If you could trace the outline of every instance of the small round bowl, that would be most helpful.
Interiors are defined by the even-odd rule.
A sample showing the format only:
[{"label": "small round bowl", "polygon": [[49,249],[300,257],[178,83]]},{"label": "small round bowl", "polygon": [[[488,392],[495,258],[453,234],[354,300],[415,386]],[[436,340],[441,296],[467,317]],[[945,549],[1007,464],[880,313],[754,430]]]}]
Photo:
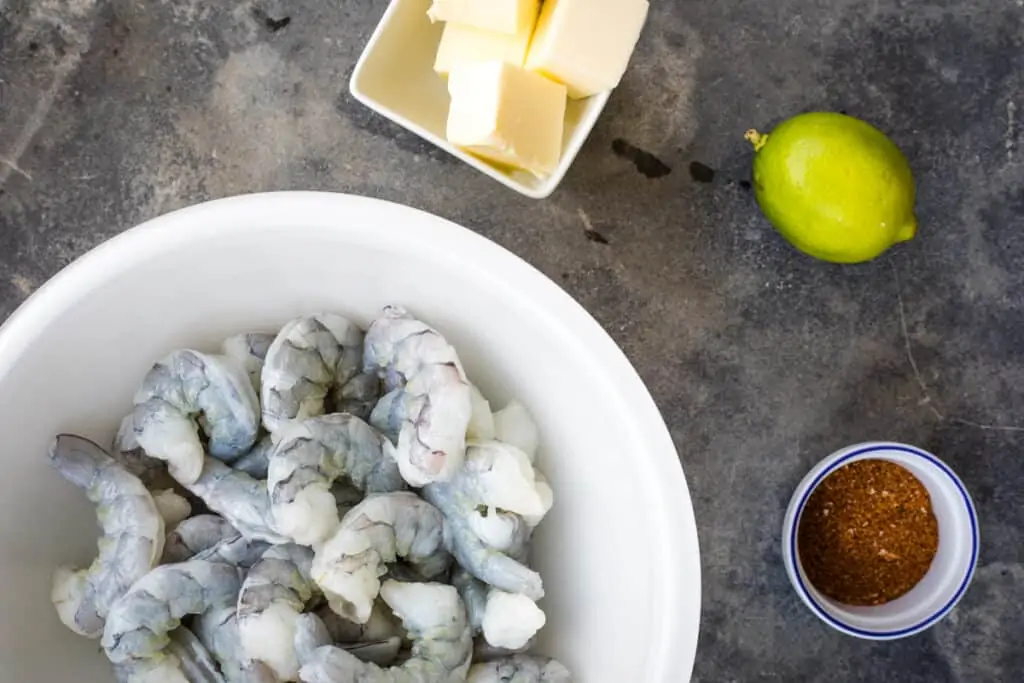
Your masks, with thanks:
[{"label": "small round bowl", "polygon": [[[870,640],[893,640],[917,634],[929,628],[951,611],[967,589],[976,567],[979,549],[979,537],[976,511],[967,490],[954,472],[934,455],[915,447],[899,443],[873,442],[853,445],[836,452],[819,462],[799,484],[790,502],[783,525],[782,548],[786,570],[793,587],[811,611],[830,626],[848,635]],[[797,544],[797,532],[803,510],[811,494],[826,477],[845,465],[864,459],[879,459],[893,462],[908,469],[928,490],[939,530],[938,551],[928,572],[913,589],[896,600],[877,606],[862,607],[843,605],[821,594],[809,581],[800,562]]]}]

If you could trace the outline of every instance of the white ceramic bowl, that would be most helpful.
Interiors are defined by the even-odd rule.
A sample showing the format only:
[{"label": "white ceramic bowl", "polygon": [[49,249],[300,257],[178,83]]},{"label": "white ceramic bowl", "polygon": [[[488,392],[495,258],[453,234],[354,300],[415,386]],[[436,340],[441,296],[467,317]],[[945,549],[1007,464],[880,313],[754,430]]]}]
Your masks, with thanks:
[{"label": "white ceramic bowl", "polygon": [[697,642],[700,601],[698,540],[687,487],[674,446],[655,404],[628,361],[599,325],[561,289],[529,265],[482,237],[439,218],[405,207],[359,197],[312,193],[277,193],[220,200],[162,216],[107,242],[70,265],[26,301],[0,329],[0,423],[7,469],[0,481],[0,663],[0,681],[108,683],[113,677],[96,643],[76,636],[61,626],[49,601],[50,574],[59,563],[87,563],[95,553],[96,523],[92,505],[46,465],[45,451],[55,432],[72,431],[108,443],[139,382],[154,360],[184,345],[212,348],[229,332],[274,328],[295,315],[323,310],[342,312],[366,324],[386,302],[399,302],[438,327],[456,345],[470,376],[497,405],[517,396],[535,412],[543,436],[539,462],[556,492],[556,505],[537,533],[535,556],[548,592],[543,604],[549,618],[538,647],[568,665],[584,683],[678,683],[689,677]]},{"label": "white ceramic bowl", "polygon": [[[911,636],[929,628],[951,611],[968,587],[978,560],[979,542],[977,515],[969,494],[958,476],[937,457],[919,448],[898,443],[877,442],[853,445],[830,455],[813,468],[798,486],[792,498],[784,520],[782,540],[784,563],[792,585],[806,605],[827,624],[848,635],[873,640],[890,640]],[[858,607],[843,605],[821,594],[808,580],[801,564],[797,544],[797,531],[805,504],[820,482],[841,467],[862,459],[883,459],[899,464],[915,475],[928,490],[939,529],[939,547],[929,571],[911,591],[895,600],[880,606]]]},{"label": "white ceramic bowl", "polygon": [[582,100],[569,100],[566,114],[562,156],[558,167],[552,174],[542,179],[524,171],[509,171],[460,150],[447,142],[445,133],[449,102],[446,82],[433,71],[434,59],[443,29],[443,22],[431,23],[426,14],[432,0],[392,0],[358,60],[350,82],[350,93],[360,102],[505,185],[529,197],[540,199],[548,197],[562,180],[606,105],[611,92],[601,93]]}]

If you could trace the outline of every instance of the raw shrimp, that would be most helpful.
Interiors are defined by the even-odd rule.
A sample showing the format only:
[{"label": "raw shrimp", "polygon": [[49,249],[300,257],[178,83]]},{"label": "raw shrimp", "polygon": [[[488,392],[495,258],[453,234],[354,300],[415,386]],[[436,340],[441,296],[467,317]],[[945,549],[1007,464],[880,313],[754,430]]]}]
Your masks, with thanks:
[{"label": "raw shrimp", "polygon": [[305,645],[298,650],[302,657],[300,675],[306,683],[428,683],[463,681],[471,661],[472,641],[464,607],[455,589],[450,586],[434,583],[415,584],[387,581],[381,588],[381,596],[402,621],[413,642],[411,657],[401,665],[387,668],[364,662],[342,648],[325,644],[315,648]]},{"label": "raw shrimp", "polygon": [[99,553],[88,569],[76,570],[61,566],[54,575],[51,595],[61,621],[72,630],[88,637],[98,637],[103,629],[105,619],[113,603],[127,591],[133,583],[147,574],[163,553],[164,524],[151,495],[140,481],[93,442],[75,435],[61,434],[56,437],[49,450],[48,457],[51,465],[68,481],[84,491],[89,500],[96,504],[96,512],[103,534],[98,543]]},{"label": "raw shrimp", "polygon": [[481,629],[487,643],[493,646],[510,650],[516,650],[525,646],[539,631],[546,624],[546,615],[532,600],[524,595],[510,593],[492,588],[487,595],[486,605],[481,623]]},{"label": "raw shrimp", "polygon": [[483,505],[534,517],[543,517],[550,506],[550,501],[545,499],[537,487],[535,471],[526,454],[516,447],[496,441],[473,444],[468,448],[463,468],[449,481],[440,485],[451,489],[453,495],[474,506]]},{"label": "raw shrimp", "polygon": [[313,551],[300,545],[284,544],[270,548],[246,576],[238,597],[238,625],[240,641],[246,657],[263,662],[283,681],[295,680],[298,674],[298,663],[294,648],[295,622],[317,590],[310,576],[310,568],[313,558]]},{"label": "raw shrimp", "polygon": [[192,631],[184,627],[179,627],[170,633],[170,642],[166,649],[167,654],[177,658],[181,672],[189,683],[224,683],[224,677],[211,653]]},{"label": "raw shrimp", "polygon": [[[285,324],[272,343],[267,353],[261,377],[262,422],[270,433],[276,433],[289,424],[326,413],[325,400],[331,388],[336,386],[336,396],[373,403],[377,392],[374,383],[366,379],[359,379],[364,334],[355,324],[340,316],[332,314],[321,314],[295,319]],[[351,388],[345,388],[349,382],[355,382]],[[371,391],[374,396],[365,396],[366,391]]]},{"label": "raw shrimp", "polygon": [[512,655],[527,653],[532,649],[535,643],[535,639],[531,639],[521,648],[511,650],[490,645],[482,635],[474,637],[473,663],[486,662],[506,658]]},{"label": "raw shrimp", "polygon": [[230,604],[208,610],[196,619],[194,626],[196,635],[217,661],[227,683],[277,683],[278,679],[272,670],[263,663],[247,657],[241,643],[237,619],[237,608],[235,604]]},{"label": "raw shrimp", "polygon": [[402,426],[407,420],[411,420],[413,415],[418,412],[423,402],[422,397],[413,397],[402,388],[397,388],[382,396],[373,408],[369,417],[369,423],[387,437],[393,444],[397,443]]},{"label": "raw shrimp", "polygon": [[211,456],[226,461],[231,461],[248,451],[255,441],[259,424],[259,403],[248,377],[237,361],[228,357],[205,354],[186,349],[174,352],[153,366],[134,398],[133,427],[135,439],[148,455],[167,461],[171,473],[182,485],[194,482],[202,470],[204,451],[194,419],[198,415],[204,431],[209,438],[208,449]]},{"label": "raw shrimp", "polygon": [[399,408],[404,415],[396,443],[394,455],[406,480],[414,487],[448,479],[459,469],[465,454],[466,434],[473,416],[473,394],[455,350],[436,330],[415,319],[399,307],[389,306],[384,309],[383,315],[372,323],[367,333],[364,354],[364,370],[375,372],[383,379],[386,390],[404,389],[406,393]]},{"label": "raw shrimp", "polygon": [[236,532],[234,536],[220,541],[215,545],[197,554],[191,559],[225,563],[242,569],[247,570],[256,564],[270,546],[267,542],[258,540],[248,539]]},{"label": "raw shrimp", "polygon": [[466,606],[469,622],[475,634],[482,632],[488,645],[508,651],[514,651],[526,646],[546,622],[546,617],[533,601],[525,596],[513,594],[495,589],[480,581],[461,568],[457,568],[453,573],[452,582]]},{"label": "raw shrimp", "polygon": [[493,439],[517,447],[527,455],[531,463],[535,461],[540,435],[535,421],[525,406],[517,400],[512,400],[504,408],[493,415],[494,434]]},{"label": "raw shrimp", "polygon": [[366,420],[381,395],[381,382],[375,374],[365,372],[361,372],[342,385],[336,385],[332,393],[335,411],[352,414],[362,419]]},{"label": "raw shrimp", "polygon": [[469,509],[463,513],[471,530],[486,546],[505,553],[521,562],[525,562],[533,529],[522,516],[492,507],[477,506]]},{"label": "raw shrimp", "polygon": [[484,543],[474,532],[468,521],[468,511],[462,502],[453,495],[452,488],[446,484],[438,483],[422,488],[421,493],[426,500],[443,512],[445,521],[444,526],[445,544],[460,565],[472,575],[490,585],[512,593],[522,593],[534,601],[543,597],[544,591],[540,575],[513,557]]},{"label": "raw shrimp", "polygon": [[173,527],[189,517],[192,512],[191,505],[187,499],[170,489],[166,489],[152,492],[152,497],[159,513],[164,520],[165,528]]},{"label": "raw shrimp", "polygon": [[275,530],[266,483],[255,479],[217,460],[207,457],[200,477],[185,487],[192,493],[201,499],[211,510],[220,514],[244,536],[274,543],[288,542],[288,538]]},{"label": "raw shrimp", "polygon": [[333,642],[340,643],[352,643],[381,641],[396,637],[402,638],[405,634],[404,630],[385,603],[378,597],[373,606],[370,618],[363,624],[359,624],[336,613],[327,604],[313,611],[326,626]]},{"label": "raw shrimp", "polygon": [[138,443],[134,430],[134,415],[131,413],[123,418],[115,437],[110,455],[124,466],[126,470],[141,480],[151,490],[159,487],[165,488],[175,482],[167,471],[167,463],[156,458],[150,457]]},{"label": "raw shrimp", "polygon": [[380,590],[380,577],[385,571],[384,564],[402,557],[426,578],[436,576],[448,568],[450,557],[443,544],[444,530],[442,513],[410,491],[381,494],[372,494],[346,514],[335,534],[318,548],[312,566],[313,576],[336,612],[358,623],[364,623],[369,619],[374,601]]},{"label": "raw shrimp", "polygon": [[161,563],[164,564],[184,561],[216,545],[222,541],[232,538],[239,533],[228,521],[218,515],[204,514],[184,520],[177,525],[167,534]]},{"label": "raw shrimp", "polygon": [[471,441],[488,441],[496,438],[495,424],[494,417],[487,399],[477,387],[471,383],[470,387],[471,397],[471,418],[467,430],[467,439]]},{"label": "raw shrimp", "polygon": [[438,331],[409,314],[405,309],[399,306],[389,305],[384,308],[380,317],[372,322],[365,336],[363,370],[374,372],[383,379],[385,390],[389,392],[405,385],[424,368],[433,365],[454,365],[464,378],[464,373],[456,351]]},{"label": "raw shrimp", "polygon": [[[382,396],[370,413],[369,422],[394,443],[398,442],[399,433],[404,422],[415,419],[414,416],[420,411],[425,400],[424,396],[413,396],[403,388],[397,388]],[[471,418],[467,428],[466,438],[472,441],[483,441],[495,439],[494,421],[487,401],[475,386],[470,385],[471,397]]]},{"label": "raw shrimp", "polygon": [[231,464],[232,468],[247,474],[255,479],[265,480],[267,476],[270,455],[274,447],[274,443],[271,435],[267,434],[258,440],[250,451]]},{"label": "raw shrimp", "polygon": [[130,681],[163,680],[149,677],[154,667],[166,668],[168,655],[165,651],[170,641],[169,634],[180,625],[180,620],[188,614],[200,614],[209,609],[228,605],[235,599],[241,583],[240,570],[228,564],[203,560],[190,560],[186,562],[157,567],[140,579],[111,607],[101,642],[105,652],[121,676]]},{"label": "raw shrimp", "polygon": [[436,481],[447,481],[462,467],[466,448],[466,433],[472,413],[469,386],[455,365],[429,365],[411,379],[404,389],[417,409],[408,416],[402,425],[392,453],[405,480],[412,486],[421,486]]},{"label": "raw shrimp", "polygon": [[[294,641],[295,651],[299,662],[308,660],[316,649],[324,645],[329,645],[338,639],[332,637],[330,630],[319,616],[310,613],[303,615],[297,620]],[[339,648],[343,649],[359,659],[380,666],[389,666],[397,659],[403,643],[402,637],[394,636],[381,640],[338,644]]]},{"label": "raw shrimp", "polygon": [[329,489],[335,480],[345,475],[357,489],[373,492],[390,492],[405,488],[405,483],[394,461],[383,453],[384,437],[362,420],[352,415],[339,413],[311,418],[283,430],[270,458],[267,483],[275,528],[302,545],[312,545],[323,541],[335,531],[339,523],[337,502]]},{"label": "raw shrimp", "polygon": [[571,674],[565,666],[555,660],[546,657],[522,654],[516,654],[501,659],[473,665],[470,669],[466,679],[466,683],[571,683]]},{"label": "raw shrimp", "polygon": [[457,589],[466,609],[468,622],[474,634],[479,633],[482,627],[483,619],[487,604],[488,585],[472,576],[462,568],[457,566],[452,572],[451,583]]},{"label": "raw shrimp", "polygon": [[265,359],[269,348],[275,337],[273,333],[253,332],[237,334],[227,338],[223,342],[221,348],[222,354],[236,360],[247,373],[254,389],[258,394],[260,390],[260,379]]}]

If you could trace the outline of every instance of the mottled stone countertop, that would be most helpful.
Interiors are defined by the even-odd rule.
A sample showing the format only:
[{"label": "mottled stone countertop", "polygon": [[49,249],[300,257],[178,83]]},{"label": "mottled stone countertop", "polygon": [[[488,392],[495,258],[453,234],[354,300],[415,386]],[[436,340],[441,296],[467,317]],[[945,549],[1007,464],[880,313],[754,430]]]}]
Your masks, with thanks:
[{"label": "mottled stone countertop", "polygon": [[[694,681],[905,681],[970,683],[1019,680],[1024,668],[1024,431],[1024,380],[1024,0],[656,0],[631,68],[560,190],[544,202],[522,198],[362,108],[348,95],[346,79],[386,4],[384,0],[203,2],[199,0],[0,0],[0,318],[75,256],[144,219],[203,199],[270,189],[332,189],[397,200],[456,220],[521,255],[562,285],[611,332],[651,388],[675,439],[692,491],[702,545],[704,611]],[[856,641],[827,629],[802,606],[788,585],[778,549],[782,513],[792,489],[815,460],[846,444],[871,439],[901,440],[929,448],[961,474],[980,508],[983,548],[976,581],[956,613],[926,634],[891,644]],[[846,111],[883,127],[907,153],[919,181],[919,236],[871,264],[842,268],[816,262],[788,248],[760,216],[747,182],[751,157],[743,132],[816,107]]]}]

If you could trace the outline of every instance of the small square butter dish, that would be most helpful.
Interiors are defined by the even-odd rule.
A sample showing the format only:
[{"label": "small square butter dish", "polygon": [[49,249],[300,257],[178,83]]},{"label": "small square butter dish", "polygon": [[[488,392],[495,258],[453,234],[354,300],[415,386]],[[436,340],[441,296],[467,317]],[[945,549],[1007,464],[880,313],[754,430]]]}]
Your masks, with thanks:
[{"label": "small square butter dish", "polygon": [[418,135],[501,183],[526,196],[539,199],[548,197],[559,185],[606,105],[611,91],[602,92],[587,98],[567,101],[560,160],[553,172],[541,178],[525,170],[511,169],[485,160],[458,148],[447,141],[446,130],[450,101],[447,83],[433,69],[445,23],[432,23],[427,13],[432,0],[392,0],[358,60],[350,82],[350,93],[362,104]]}]

